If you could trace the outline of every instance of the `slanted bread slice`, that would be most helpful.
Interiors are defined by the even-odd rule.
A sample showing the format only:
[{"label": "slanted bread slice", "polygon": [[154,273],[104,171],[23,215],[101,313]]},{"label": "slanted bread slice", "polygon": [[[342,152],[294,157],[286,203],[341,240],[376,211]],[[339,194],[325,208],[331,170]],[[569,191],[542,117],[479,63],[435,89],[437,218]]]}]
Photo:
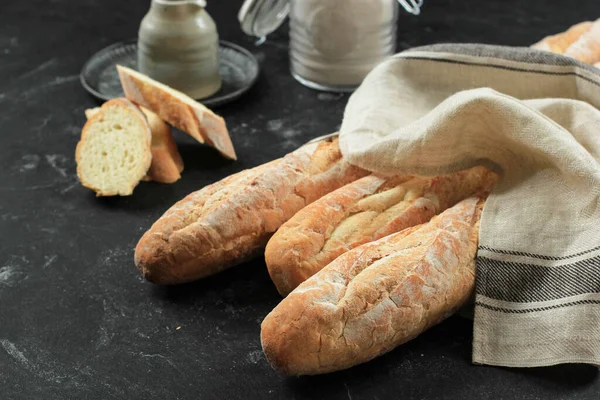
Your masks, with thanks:
[{"label": "slanted bread slice", "polygon": [[142,107],[141,108],[147,119],[152,133],[151,149],[152,153],[152,162],[150,167],[144,180],[151,180],[163,183],[172,183],[180,179],[184,166],[182,159],[172,135],[171,128],[156,114]]},{"label": "slanted bread slice", "polygon": [[103,105],[98,113],[88,120],[83,129],[81,139],[76,149],[77,175],[84,186],[95,191],[98,196],[130,195],[134,188],[145,175],[151,163],[151,133],[149,125],[143,113],[132,103],[126,99],[113,99]]},{"label": "slanted bread slice", "polygon": [[[148,181],[154,181],[162,183],[172,183],[180,179],[184,166],[183,161],[178,151],[177,146],[172,136],[170,127],[157,115],[144,107],[139,107],[147,119],[152,133],[151,146],[152,160],[150,168],[143,180]],[[90,109],[86,109],[85,114],[88,119],[100,111],[100,107]]]},{"label": "slanted bread slice", "polygon": [[223,118],[215,114],[209,109],[186,95],[129,68],[117,65],[117,69],[125,95],[130,100],[137,104],[147,108],[155,113],[166,122],[187,133],[200,142],[214,147],[226,157],[235,160],[237,158]]}]

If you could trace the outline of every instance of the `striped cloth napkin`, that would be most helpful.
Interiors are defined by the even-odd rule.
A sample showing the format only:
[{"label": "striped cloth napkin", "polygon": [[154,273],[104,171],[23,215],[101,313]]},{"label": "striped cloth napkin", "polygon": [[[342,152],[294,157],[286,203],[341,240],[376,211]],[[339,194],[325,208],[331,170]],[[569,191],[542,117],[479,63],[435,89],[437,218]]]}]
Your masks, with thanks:
[{"label": "striped cloth napkin", "polygon": [[545,366],[564,363],[585,363],[600,365],[600,110],[600,70],[565,57],[532,49],[477,45],[452,45],[448,44],[417,48],[400,54],[384,62],[373,70],[349,101],[340,131],[340,144],[343,154],[352,163],[382,174],[403,172],[427,175],[445,173],[482,163],[502,173],[502,179],[486,202],[482,217],[478,252],[473,345],[473,363],[520,367]]}]

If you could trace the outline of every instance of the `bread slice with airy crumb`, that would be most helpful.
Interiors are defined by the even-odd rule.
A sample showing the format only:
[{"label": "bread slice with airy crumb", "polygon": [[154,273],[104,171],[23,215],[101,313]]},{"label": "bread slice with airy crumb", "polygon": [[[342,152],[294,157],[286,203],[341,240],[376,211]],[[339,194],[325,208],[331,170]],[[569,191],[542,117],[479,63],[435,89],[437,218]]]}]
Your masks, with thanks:
[{"label": "bread slice with airy crumb", "polygon": [[[143,107],[139,107],[146,117],[151,130],[152,139],[151,144],[152,161],[146,176],[141,180],[148,181],[153,181],[161,183],[173,183],[180,179],[184,166],[182,159],[172,135],[170,127],[157,115],[151,111]],[[86,118],[90,119],[94,115],[100,111],[100,107],[85,110]]]},{"label": "bread slice with airy crumb", "polygon": [[213,112],[208,108],[186,95],[159,82],[154,80],[147,76],[129,68],[117,65],[117,69],[121,84],[126,97],[133,102],[150,110],[157,114],[162,120],[187,133],[201,143],[205,143],[215,148],[226,157],[233,160],[237,159],[224,119]]},{"label": "bread slice with airy crumb", "polygon": [[97,196],[131,195],[135,187],[146,174],[151,164],[151,130],[146,118],[140,109],[128,100],[119,98],[108,101],[103,105],[98,113],[88,120],[83,129],[81,137],[76,149],[77,173],[82,185],[96,192]]}]

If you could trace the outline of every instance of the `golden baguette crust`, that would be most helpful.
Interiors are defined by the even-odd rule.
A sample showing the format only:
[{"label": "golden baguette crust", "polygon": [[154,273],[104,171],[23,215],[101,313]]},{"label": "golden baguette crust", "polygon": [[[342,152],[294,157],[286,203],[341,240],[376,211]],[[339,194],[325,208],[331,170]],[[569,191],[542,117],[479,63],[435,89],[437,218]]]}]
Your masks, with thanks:
[{"label": "golden baguette crust", "polygon": [[337,139],[307,145],[281,159],[239,173],[191,194],[177,203],[162,216],[140,240],[136,248],[135,263],[146,278],[153,282],[161,284],[176,284],[190,281],[213,274],[256,255],[263,249],[271,235],[286,221],[302,208],[327,193],[368,174],[368,172],[345,162],[339,150]]},{"label": "golden baguette crust", "polygon": [[572,26],[567,31],[559,33],[555,35],[549,36],[543,39],[531,47],[541,50],[548,51],[559,54],[564,54],[568,47],[576,41],[581,35],[589,30],[592,25],[592,21],[585,21]]},{"label": "golden baguette crust", "polygon": [[288,375],[312,375],[344,369],[370,360],[413,338],[450,315],[468,300],[473,290],[475,270],[474,263],[477,248],[479,220],[484,200],[478,197],[470,197],[424,224],[358,247],[340,256],[325,268],[299,286],[266,317],[261,326],[261,343],[268,361],[277,370]]},{"label": "golden baguette crust", "polygon": [[475,167],[470,169],[436,177],[425,178],[421,177],[413,178],[402,176],[388,177],[368,176],[351,183],[325,196],[298,212],[275,233],[266,246],[265,259],[271,277],[280,294],[284,297],[300,284],[346,251],[363,244],[427,221],[435,215],[474,193],[491,188],[497,175],[483,167]]},{"label": "golden baguette crust", "polygon": [[122,87],[127,98],[136,103],[152,111],[165,121],[193,137],[201,143],[206,143],[215,148],[226,157],[235,160],[237,159],[224,119],[214,113],[209,109],[186,95],[129,68],[118,65],[117,68]]},{"label": "golden baguette crust", "polygon": [[565,50],[564,55],[568,56],[589,64],[594,64],[600,62],[600,19],[593,22],[589,28],[589,29],[584,32]]},{"label": "golden baguette crust", "polygon": [[[183,161],[178,151],[177,146],[172,136],[171,129],[158,115],[143,107],[139,107],[144,114],[146,118],[152,134],[151,145],[152,161],[149,169],[146,175],[142,180],[147,181],[154,181],[162,183],[172,183],[180,179],[184,166]],[[100,111],[100,107],[85,110],[86,119],[89,119]]]}]

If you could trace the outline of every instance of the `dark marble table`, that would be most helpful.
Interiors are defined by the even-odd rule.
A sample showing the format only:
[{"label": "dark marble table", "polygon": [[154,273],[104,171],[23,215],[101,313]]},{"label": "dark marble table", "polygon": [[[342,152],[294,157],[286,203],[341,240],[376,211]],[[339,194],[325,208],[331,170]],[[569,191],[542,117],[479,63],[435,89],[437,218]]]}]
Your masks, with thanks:
[{"label": "dark marble table", "polygon": [[[272,371],[262,354],[259,339],[260,321],[280,301],[260,259],[196,283],[171,288],[157,287],[143,280],[133,265],[133,249],[142,232],[170,205],[188,193],[232,173],[280,157],[312,137],[336,130],[348,96],[321,93],[302,87],[288,74],[286,29],[282,29],[260,47],[241,33],[236,16],[241,1],[209,1],[209,10],[219,25],[221,37],[250,49],[261,60],[262,72],[256,86],[240,101],[216,110],[225,117],[240,159],[233,164],[182,134],[176,136],[186,167],[182,180],[172,185],[141,183],[130,198],[98,198],[77,183],[73,153],[84,121],[83,110],[96,104],[79,83],[79,70],[90,55],[109,44],[133,37],[150,1],[1,0],[0,7],[0,387],[0,399],[55,399],[164,398],[239,399],[251,398],[406,399],[599,399],[600,385],[597,368],[578,365],[524,370],[474,366],[470,363],[471,321],[455,316],[393,352],[369,363],[346,371],[318,377],[285,378]],[[600,16],[600,3],[535,0],[521,1],[426,0],[421,18],[402,15],[398,28],[400,48],[439,42],[479,42],[524,46],[579,21]]]}]

